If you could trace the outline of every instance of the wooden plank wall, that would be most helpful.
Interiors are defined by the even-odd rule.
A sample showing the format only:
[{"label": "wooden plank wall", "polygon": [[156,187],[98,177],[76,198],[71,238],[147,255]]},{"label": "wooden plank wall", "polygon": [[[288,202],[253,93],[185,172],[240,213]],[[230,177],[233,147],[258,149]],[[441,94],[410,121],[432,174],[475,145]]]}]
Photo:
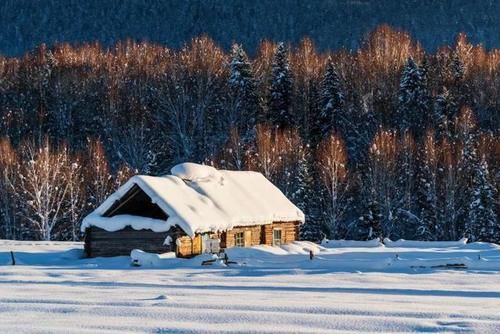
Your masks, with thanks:
[{"label": "wooden plank wall", "polygon": [[[177,257],[191,257],[197,255],[202,254],[203,250],[203,238],[201,234],[197,234],[194,238],[184,235],[184,236],[179,237],[178,241],[177,250]],[[221,239],[221,233],[210,233],[210,237],[213,239]]]},{"label": "wooden plank wall", "polygon": [[149,230],[135,230],[129,227],[115,232],[109,232],[103,229],[96,227],[87,228],[85,239],[85,250],[88,257],[103,257],[127,255],[134,249],[140,249],[147,252],[160,253],[175,251],[175,243],[173,242],[169,245],[162,245],[169,234],[175,241],[177,231],[161,232],[160,233]]},{"label": "wooden plank wall", "polygon": [[261,242],[261,226],[257,225],[258,226],[236,227],[231,230],[226,231],[225,235],[225,239],[223,243],[225,247],[229,248],[235,246],[235,234],[242,232],[244,233],[245,247],[249,247],[255,245],[259,245]]},{"label": "wooden plank wall", "polygon": [[273,245],[273,229],[278,228],[282,230],[281,241],[282,244],[288,243],[294,241],[299,240],[299,234],[300,222],[273,222],[272,224],[264,225],[262,227],[262,244],[265,244],[271,246]]},{"label": "wooden plank wall", "polygon": [[[97,227],[92,227],[86,230],[85,241],[85,251],[88,257],[130,255],[131,250],[136,249],[140,249],[147,252],[160,253],[176,251],[178,257],[191,257],[202,253],[202,244],[203,240],[200,234],[196,235],[193,239],[188,236],[178,227],[172,229],[167,232],[158,233],[150,230],[134,230],[129,227],[119,231],[111,232],[106,231]],[[233,229],[222,233],[212,234],[212,237],[221,239],[221,247],[228,248],[235,246],[235,233],[244,232],[245,247],[263,244],[272,246],[273,242],[273,229],[278,228],[282,229],[282,244],[288,243],[292,241],[299,240],[299,222],[275,222],[271,224],[259,226],[237,227]],[[170,235],[173,241],[170,245],[163,245],[165,238]]]},{"label": "wooden plank wall", "polygon": [[183,236],[178,239],[177,246],[177,257],[191,257],[202,253],[202,240],[201,235],[197,234],[194,238],[187,236]]}]

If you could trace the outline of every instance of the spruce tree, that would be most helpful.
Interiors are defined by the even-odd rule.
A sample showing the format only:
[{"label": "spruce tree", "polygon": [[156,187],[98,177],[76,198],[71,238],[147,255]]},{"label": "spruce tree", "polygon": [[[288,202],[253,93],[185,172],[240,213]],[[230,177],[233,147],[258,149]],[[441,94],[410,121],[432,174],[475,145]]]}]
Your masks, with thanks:
[{"label": "spruce tree", "polygon": [[[421,88],[420,105],[424,114],[422,119],[421,117],[421,122],[423,121],[425,123],[420,125],[420,128],[424,131],[430,127],[434,125],[432,112],[433,108],[432,104],[431,85],[429,77],[429,68],[428,57],[424,57],[420,66],[419,66],[421,82]],[[424,132],[421,133],[424,135]]]},{"label": "spruce tree", "polygon": [[324,238],[324,234],[322,231],[321,225],[318,220],[313,220],[306,218],[306,220],[304,224],[300,227],[300,240],[303,240],[315,242],[322,242],[320,241]]},{"label": "spruce tree", "polygon": [[401,132],[411,130],[412,134],[418,138],[424,133],[426,122],[429,118],[429,95],[428,91],[426,73],[422,71],[412,58],[409,58],[405,66],[401,76],[398,98],[398,118],[395,120]]},{"label": "spruce tree", "polygon": [[235,123],[244,142],[250,141],[255,134],[256,121],[260,114],[259,110],[256,83],[249,58],[241,46],[237,44],[234,44],[231,51],[230,76],[228,84],[230,90],[231,100],[235,114]]},{"label": "spruce tree", "polygon": [[358,237],[363,240],[371,240],[375,238],[382,239],[384,235],[382,226],[382,222],[383,216],[381,212],[381,207],[377,200],[375,194],[373,189],[365,200],[366,202],[363,212],[363,215],[359,219]]},{"label": "spruce tree", "polygon": [[451,78],[454,83],[458,83],[464,79],[465,72],[465,68],[463,62],[462,62],[458,53],[456,49],[452,54],[450,64],[450,72]]},{"label": "spruce tree", "polygon": [[472,179],[470,203],[468,207],[468,218],[466,222],[466,235],[471,242],[476,241],[493,242],[497,243],[500,242],[500,227],[497,214],[495,211],[496,201],[497,200],[496,189],[490,180],[487,162],[484,156]]},{"label": "spruce tree", "polygon": [[422,240],[439,240],[442,234],[438,220],[438,206],[437,201],[438,197],[437,180],[437,155],[433,133],[428,133],[418,158],[419,163],[416,183],[417,193],[416,197],[419,210],[419,217],[418,226],[416,232],[416,238]]},{"label": "spruce tree", "polygon": [[345,131],[345,127],[341,125],[344,122],[342,113],[342,109],[344,105],[344,98],[340,80],[331,60],[329,59],[326,66],[326,70],[320,87],[320,114],[316,121],[316,128],[321,139],[322,138],[327,138],[332,133],[336,133]]},{"label": "spruce tree", "polygon": [[301,149],[300,157],[297,163],[296,169],[297,169],[296,173],[295,188],[292,194],[291,193],[292,200],[296,206],[304,212],[311,199],[311,193],[312,179],[309,166],[308,155],[306,151]]},{"label": "spruce tree", "polygon": [[295,126],[295,120],[292,109],[292,100],[293,94],[292,75],[290,69],[288,57],[288,51],[284,43],[278,43],[272,64],[272,69],[270,87],[270,94],[268,104],[268,116],[270,123],[274,126],[281,128],[291,128]]},{"label": "spruce tree", "polygon": [[470,200],[473,196],[473,192],[475,191],[472,186],[475,175],[480,167],[480,160],[477,153],[477,134],[474,128],[474,124],[471,118],[472,111],[467,110],[462,113],[461,119],[458,124],[460,128],[457,134],[457,140],[461,143],[462,147],[461,155],[458,168],[458,172],[460,177],[458,192],[458,205],[457,216],[460,223],[457,230],[458,230],[459,234],[472,236],[471,231],[466,225],[469,217],[468,211],[469,211]]},{"label": "spruce tree", "polygon": [[443,87],[443,91],[436,98],[432,119],[434,127],[436,131],[436,137],[439,141],[444,138],[451,139],[453,135],[453,128],[454,130],[453,120],[455,119],[457,112],[457,106],[455,101],[453,97],[450,93],[448,89],[444,88]]},{"label": "spruce tree", "polygon": [[449,72],[450,88],[451,93],[456,101],[460,107],[467,105],[472,105],[474,101],[473,100],[472,93],[465,76],[465,66],[458,52],[458,50],[454,50],[451,56],[448,72]]},{"label": "spruce tree", "polygon": [[415,188],[415,151],[414,142],[411,134],[407,131],[400,140],[400,149],[398,154],[397,179],[396,183],[397,187],[393,190],[396,192],[397,206],[396,214],[397,218],[397,224],[392,233],[401,238],[411,238],[413,233],[417,217],[415,205],[415,196],[414,192]]},{"label": "spruce tree", "polygon": [[302,192],[303,199],[298,201],[297,206],[305,213],[305,222],[300,229],[300,236],[301,240],[306,240],[316,242],[320,242],[325,236],[323,219],[320,211],[321,199],[319,196],[320,192],[313,189],[314,181],[311,176],[311,174],[308,175],[304,174],[304,180],[310,178],[309,182],[305,183]]},{"label": "spruce tree", "polygon": [[315,181],[310,166],[311,163],[310,150],[307,145],[302,151],[297,166],[297,173],[295,190],[292,194],[291,198],[293,203],[305,213],[305,223],[301,228],[300,233],[301,239],[315,242],[319,242],[324,237],[324,233],[322,231],[322,225],[318,211],[318,202],[316,196],[316,190],[314,186]]}]

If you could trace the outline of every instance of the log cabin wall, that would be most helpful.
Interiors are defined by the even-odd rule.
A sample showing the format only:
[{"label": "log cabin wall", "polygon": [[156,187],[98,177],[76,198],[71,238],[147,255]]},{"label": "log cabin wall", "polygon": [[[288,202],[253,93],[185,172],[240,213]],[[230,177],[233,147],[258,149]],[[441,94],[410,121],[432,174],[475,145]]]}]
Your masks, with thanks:
[{"label": "log cabin wall", "polygon": [[[203,238],[202,234],[196,234],[194,238],[192,238],[186,235],[180,236],[177,242],[177,246],[176,253],[178,257],[192,257],[203,253]],[[211,239],[221,239],[223,233],[207,233]]]},{"label": "log cabin wall", "polygon": [[[195,243],[191,237],[187,236],[183,236],[176,240],[176,255],[179,257],[191,257],[195,255],[201,254],[201,246],[196,249],[195,247]],[[200,237],[201,236],[196,235],[195,239]]]},{"label": "log cabin wall", "polygon": [[[182,230],[176,228],[172,229],[167,232],[154,232],[150,230],[135,230],[130,227],[117,231],[109,232],[103,229],[94,226],[86,229],[85,240],[85,252],[88,257],[107,257],[114,256],[129,255],[133,249],[140,249],[147,252],[160,253],[175,251],[175,240],[179,235],[183,234]],[[165,238],[170,235],[173,241],[170,245],[164,245]]]},{"label": "log cabin wall", "polygon": [[273,246],[273,229],[281,229],[282,231],[281,243],[283,244],[298,240],[299,240],[299,234],[300,222],[275,222],[265,225],[250,226],[244,227],[235,227],[231,230],[222,233],[221,242],[221,247],[226,248],[235,247],[235,235],[240,232],[244,232],[245,247],[247,247],[262,244]]},{"label": "log cabin wall", "polygon": [[[160,253],[175,251],[178,257],[190,257],[202,254],[203,250],[203,239],[201,234],[197,234],[194,238],[187,236],[184,231],[177,227],[175,227],[166,232],[157,233],[150,230],[135,230],[129,227],[115,232],[109,232],[103,229],[96,227],[92,227],[87,229],[85,236],[85,252],[88,257],[96,257],[100,256],[107,257],[112,256],[129,255],[133,249],[140,249],[147,252]],[[282,229],[281,241],[282,245],[299,239],[299,222],[275,222],[271,224],[240,227],[236,227],[225,232],[219,233],[211,233],[209,237],[221,239],[221,248],[229,248],[235,246],[235,237],[237,233],[244,233],[244,246],[247,247],[262,244],[273,246],[273,229]],[[172,240],[171,245],[163,245],[167,236],[171,236]]]},{"label": "log cabin wall", "polygon": [[235,237],[237,233],[244,233],[244,246],[248,247],[261,244],[261,226],[257,225],[256,226],[236,227],[223,233],[223,237],[221,241],[221,246],[226,248],[235,247]]},{"label": "log cabin wall", "polygon": [[273,245],[273,229],[282,229],[281,242],[283,244],[299,240],[299,234],[300,222],[273,222],[272,224],[264,225],[262,227],[262,242],[260,243],[271,246]]}]

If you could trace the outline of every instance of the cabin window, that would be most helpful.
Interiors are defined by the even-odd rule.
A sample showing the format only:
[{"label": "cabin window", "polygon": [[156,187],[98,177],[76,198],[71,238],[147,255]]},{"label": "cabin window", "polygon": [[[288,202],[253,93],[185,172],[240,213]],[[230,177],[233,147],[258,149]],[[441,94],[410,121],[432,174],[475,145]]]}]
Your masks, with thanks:
[{"label": "cabin window", "polygon": [[280,246],[282,242],[281,243],[282,237],[282,230],[280,229],[273,229],[273,245],[276,246]]},{"label": "cabin window", "polygon": [[245,246],[244,241],[244,232],[237,232],[239,233],[235,233],[234,238],[235,236],[235,246],[238,247],[243,247]]}]

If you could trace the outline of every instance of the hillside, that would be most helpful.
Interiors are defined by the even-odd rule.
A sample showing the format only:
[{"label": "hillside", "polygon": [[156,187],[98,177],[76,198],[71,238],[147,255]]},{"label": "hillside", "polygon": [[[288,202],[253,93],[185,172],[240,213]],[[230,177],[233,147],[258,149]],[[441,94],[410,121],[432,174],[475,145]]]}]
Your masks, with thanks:
[{"label": "hillside", "polygon": [[84,2],[76,0],[56,1],[5,0],[0,5],[0,53],[7,55],[20,55],[41,43],[99,41],[106,46],[127,38],[153,41],[165,45],[179,47],[192,38],[201,34],[208,34],[219,44],[227,49],[234,40],[243,44],[252,54],[262,39],[296,42],[309,35],[321,49],[356,48],[363,36],[380,24],[386,23],[409,32],[430,51],[444,44],[450,44],[459,32],[465,32],[473,43],[481,43],[488,48],[499,48],[500,44],[498,37],[500,33],[500,2],[493,0],[470,1],[462,0],[429,1],[395,0],[368,1],[364,0],[316,1],[219,1],[215,0],[131,1],[112,0],[108,1],[90,0]]}]

